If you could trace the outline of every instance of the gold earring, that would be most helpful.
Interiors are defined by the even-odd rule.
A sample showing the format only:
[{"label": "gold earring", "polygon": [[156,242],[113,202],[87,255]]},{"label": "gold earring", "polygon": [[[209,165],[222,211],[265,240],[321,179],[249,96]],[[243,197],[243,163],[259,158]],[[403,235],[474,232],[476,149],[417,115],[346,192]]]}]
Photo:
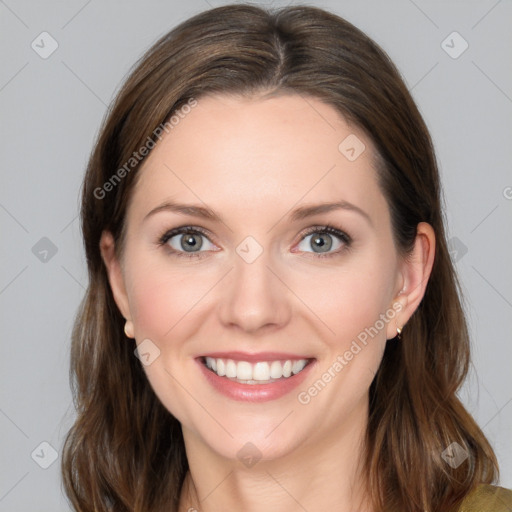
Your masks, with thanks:
[{"label": "gold earring", "polygon": [[396,329],[397,333],[397,337],[400,341],[401,338],[402,328],[398,327]]},{"label": "gold earring", "polygon": [[129,338],[134,338],[133,328],[133,324],[131,321],[127,320],[124,327],[124,331],[125,335]]}]

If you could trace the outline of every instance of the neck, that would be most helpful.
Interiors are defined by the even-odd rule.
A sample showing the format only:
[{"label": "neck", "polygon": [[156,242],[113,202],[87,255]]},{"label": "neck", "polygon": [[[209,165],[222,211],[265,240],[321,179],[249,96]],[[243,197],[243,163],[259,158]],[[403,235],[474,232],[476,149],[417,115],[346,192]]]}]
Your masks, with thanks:
[{"label": "neck", "polygon": [[301,511],[324,510],[335,510],[371,512],[362,469],[364,444],[367,419],[367,410],[356,423],[352,419],[329,436],[323,436],[321,443],[307,439],[298,447],[279,459],[267,460],[262,459],[250,468],[246,467],[237,460],[225,459],[202,443],[195,433],[183,427],[183,432],[189,465],[189,469],[182,490],[179,512],[218,512],[228,510],[243,510],[247,512],[267,512],[271,510]]}]

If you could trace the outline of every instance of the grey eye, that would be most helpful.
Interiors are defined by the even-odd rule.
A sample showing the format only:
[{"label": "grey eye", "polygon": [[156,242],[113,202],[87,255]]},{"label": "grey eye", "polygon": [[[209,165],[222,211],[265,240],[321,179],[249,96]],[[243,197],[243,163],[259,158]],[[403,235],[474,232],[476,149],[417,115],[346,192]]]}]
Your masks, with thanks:
[{"label": "grey eye", "polygon": [[[337,250],[342,246],[342,242],[335,236],[331,234],[322,232],[319,231],[306,236],[300,243],[298,247],[300,251],[309,252],[323,253],[328,252],[332,249]],[[314,251],[310,251],[311,247]]]},{"label": "grey eye", "polygon": [[[207,244],[211,244],[205,236],[199,233],[195,232],[188,232],[175,235],[170,238],[167,243],[176,251],[191,252],[199,252],[204,245],[203,238]],[[205,250],[209,250],[207,247]]]}]

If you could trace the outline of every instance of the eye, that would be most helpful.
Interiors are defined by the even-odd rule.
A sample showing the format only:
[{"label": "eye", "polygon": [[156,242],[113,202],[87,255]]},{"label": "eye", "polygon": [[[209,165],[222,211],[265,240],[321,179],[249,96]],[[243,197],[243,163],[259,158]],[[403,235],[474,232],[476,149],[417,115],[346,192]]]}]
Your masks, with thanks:
[{"label": "eye", "polygon": [[[169,249],[173,256],[191,258],[198,258],[204,256],[207,251],[215,251],[215,245],[210,241],[206,232],[202,228],[189,226],[182,226],[165,232],[159,239],[159,245],[165,246]],[[326,225],[324,226],[316,226],[309,229],[301,240],[298,246],[298,250],[302,252],[313,252],[319,257],[325,257],[336,256],[349,248],[351,244],[352,240],[350,236],[344,232],[332,226]]]},{"label": "eye", "polygon": [[214,246],[203,230],[189,226],[183,226],[166,232],[159,240],[160,245],[167,245],[176,256],[191,257],[199,257],[203,252],[211,250]]},{"label": "eye", "polygon": [[[333,256],[340,253],[345,249],[349,248],[352,240],[349,235],[338,229],[331,226],[318,226],[309,229],[307,233],[302,239],[298,246],[298,250],[305,252],[313,252],[321,257]],[[311,247],[314,251],[310,251]]]}]

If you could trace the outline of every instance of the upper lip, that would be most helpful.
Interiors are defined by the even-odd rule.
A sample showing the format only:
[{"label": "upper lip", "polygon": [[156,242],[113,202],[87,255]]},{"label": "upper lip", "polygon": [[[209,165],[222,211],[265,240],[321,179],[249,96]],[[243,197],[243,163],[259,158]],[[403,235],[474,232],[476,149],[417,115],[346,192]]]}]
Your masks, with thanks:
[{"label": "upper lip", "polygon": [[249,353],[238,351],[231,351],[227,352],[212,352],[199,356],[203,358],[210,357],[217,359],[230,359],[240,361],[254,362],[267,361],[275,361],[298,360],[304,359],[308,360],[314,358],[302,355],[279,352],[269,352]]}]

